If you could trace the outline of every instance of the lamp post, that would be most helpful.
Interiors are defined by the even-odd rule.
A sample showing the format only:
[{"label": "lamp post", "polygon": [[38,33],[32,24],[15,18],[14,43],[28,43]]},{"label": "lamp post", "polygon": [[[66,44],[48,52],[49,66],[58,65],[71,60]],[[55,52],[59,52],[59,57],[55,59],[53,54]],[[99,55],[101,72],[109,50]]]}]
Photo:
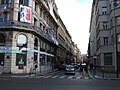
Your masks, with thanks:
[{"label": "lamp post", "polygon": [[113,2],[114,12],[113,11],[114,15],[114,28],[115,32],[114,30],[115,38],[115,47],[116,59],[116,77],[119,78],[119,64],[118,56],[118,52],[117,48],[118,50],[117,41],[117,33],[116,28],[115,15],[115,7],[118,5],[116,1],[118,0],[114,0]]}]

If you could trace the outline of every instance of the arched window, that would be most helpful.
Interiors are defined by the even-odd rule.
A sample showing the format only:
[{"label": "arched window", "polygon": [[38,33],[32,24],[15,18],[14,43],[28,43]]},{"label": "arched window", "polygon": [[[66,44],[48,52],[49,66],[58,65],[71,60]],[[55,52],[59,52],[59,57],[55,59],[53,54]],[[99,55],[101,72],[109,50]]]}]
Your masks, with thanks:
[{"label": "arched window", "polygon": [[17,46],[21,46],[25,47],[27,43],[27,38],[24,34],[20,34],[17,39]]},{"label": "arched window", "polygon": [[[16,54],[16,66],[19,66],[18,69],[24,69],[24,67],[23,66],[26,66],[26,62],[28,62],[26,61],[27,60],[27,38],[26,35],[23,34],[18,35],[18,37],[17,37],[17,47],[19,47],[19,50],[22,50],[22,52],[21,53],[18,53]],[[23,49],[24,48],[24,49]],[[25,49],[26,48],[26,49]],[[22,49],[23,49],[23,50]]]}]

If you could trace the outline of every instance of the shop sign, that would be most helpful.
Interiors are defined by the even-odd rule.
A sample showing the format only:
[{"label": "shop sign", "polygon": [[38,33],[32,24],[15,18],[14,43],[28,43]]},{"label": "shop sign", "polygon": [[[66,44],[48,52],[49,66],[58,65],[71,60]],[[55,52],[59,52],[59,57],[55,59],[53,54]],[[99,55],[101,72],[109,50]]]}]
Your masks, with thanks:
[{"label": "shop sign", "polygon": [[0,53],[19,53],[20,51],[19,52],[19,47],[10,47],[4,46],[0,46]]}]

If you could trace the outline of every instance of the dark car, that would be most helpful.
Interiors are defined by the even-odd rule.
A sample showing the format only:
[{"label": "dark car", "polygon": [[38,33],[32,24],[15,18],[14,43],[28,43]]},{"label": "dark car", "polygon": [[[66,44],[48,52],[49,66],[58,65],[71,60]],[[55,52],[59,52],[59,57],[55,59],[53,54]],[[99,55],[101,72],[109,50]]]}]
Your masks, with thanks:
[{"label": "dark car", "polygon": [[79,69],[79,65],[76,63],[71,63],[71,65],[72,65],[76,68],[74,69]]},{"label": "dark car", "polygon": [[86,63],[82,63],[80,66],[80,70],[82,73],[83,69],[87,72],[87,64]]},{"label": "dark car", "polygon": [[75,76],[75,67],[72,65],[66,65],[65,70],[65,74],[74,74]]}]

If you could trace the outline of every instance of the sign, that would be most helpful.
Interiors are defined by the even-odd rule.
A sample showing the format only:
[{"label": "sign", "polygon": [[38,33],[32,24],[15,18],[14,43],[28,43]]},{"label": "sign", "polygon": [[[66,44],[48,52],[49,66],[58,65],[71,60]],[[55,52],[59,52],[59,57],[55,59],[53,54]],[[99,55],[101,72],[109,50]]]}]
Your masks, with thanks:
[{"label": "sign", "polygon": [[19,53],[20,51],[19,52],[19,47],[10,47],[4,46],[0,46],[0,53]]},{"label": "sign", "polygon": [[26,6],[20,5],[20,21],[22,22],[26,22],[31,23],[31,8]]}]

